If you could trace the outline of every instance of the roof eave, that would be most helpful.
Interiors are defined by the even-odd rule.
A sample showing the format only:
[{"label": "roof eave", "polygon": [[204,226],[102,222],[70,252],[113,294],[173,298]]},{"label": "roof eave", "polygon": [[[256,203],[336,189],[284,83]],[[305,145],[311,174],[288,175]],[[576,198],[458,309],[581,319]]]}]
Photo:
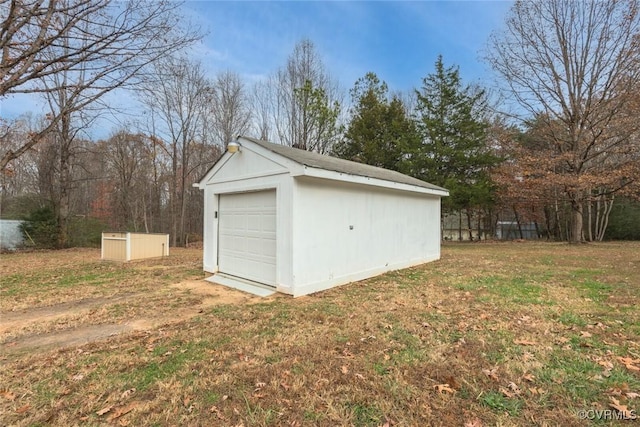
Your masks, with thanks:
[{"label": "roof eave", "polygon": [[424,187],[392,181],[358,175],[355,175],[319,168],[304,166],[300,173],[293,176],[306,176],[345,182],[359,184],[369,185],[384,188],[418,193],[444,197],[449,196],[449,192],[443,189],[436,189]]}]

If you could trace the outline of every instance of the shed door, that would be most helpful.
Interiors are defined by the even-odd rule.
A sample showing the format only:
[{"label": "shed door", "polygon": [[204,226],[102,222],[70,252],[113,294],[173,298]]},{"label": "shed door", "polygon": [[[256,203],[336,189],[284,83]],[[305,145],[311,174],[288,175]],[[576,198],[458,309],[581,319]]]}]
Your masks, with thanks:
[{"label": "shed door", "polygon": [[276,194],[275,190],[233,194],[224,194],[219,196],[219,231],[218,250],[219,256],[218,263],[220,272],[261,283],[274,286],[276,282]]}]

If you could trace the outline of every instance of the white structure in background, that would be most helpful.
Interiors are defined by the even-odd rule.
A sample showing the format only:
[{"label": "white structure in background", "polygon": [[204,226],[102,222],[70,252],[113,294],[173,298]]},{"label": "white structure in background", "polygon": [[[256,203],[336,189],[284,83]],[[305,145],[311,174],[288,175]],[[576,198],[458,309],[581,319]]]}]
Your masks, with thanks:
[{"label": "white structure in background", "polygon": [[264,295],[277,292],[300,296],[382,273],[440,259],[440,217],[441,197],[448,196],[447,190],[396,172],[245,137],[240,137],[196,185],[204,191],[204,271],[215,273],[210,281]]},{"label": "white structure in background", "polygon": [[8,220],[0,219],[0,250],[14,250],[21,246],[24,242],[24,240],[20,227],[23,221],[15,220]]}]

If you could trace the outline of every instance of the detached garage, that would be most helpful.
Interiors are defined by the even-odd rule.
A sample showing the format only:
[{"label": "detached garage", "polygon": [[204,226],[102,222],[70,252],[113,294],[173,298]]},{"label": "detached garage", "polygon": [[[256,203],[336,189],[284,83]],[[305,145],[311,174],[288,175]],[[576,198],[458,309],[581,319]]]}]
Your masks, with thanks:
[{"label": "detached garage", "polygon": [[212,281],[263,295],[277,291],[295,296],[300,296],[383,273],[439,259],[440,255],[440,198],[448,195],[447,190],[396,172],[245,137],[240,137],[196,185],[204,192],[204,270],[213,273]]}]

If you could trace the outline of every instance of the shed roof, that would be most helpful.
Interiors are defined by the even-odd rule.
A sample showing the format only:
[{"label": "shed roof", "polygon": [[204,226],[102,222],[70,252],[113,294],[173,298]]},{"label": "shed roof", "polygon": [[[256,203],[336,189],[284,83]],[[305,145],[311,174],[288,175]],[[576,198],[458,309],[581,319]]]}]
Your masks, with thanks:
[{"label": "shed roof", "polygon": [[238,138],[247,140],[256,144],[266,149],[300,164],[310,167],[328,170],[341,173],[378,179],[425,188],[447,192],[447,190],[443,188],[398,172],[369,165],[312,152],[269,142],[248,137],[242,136]]}]

